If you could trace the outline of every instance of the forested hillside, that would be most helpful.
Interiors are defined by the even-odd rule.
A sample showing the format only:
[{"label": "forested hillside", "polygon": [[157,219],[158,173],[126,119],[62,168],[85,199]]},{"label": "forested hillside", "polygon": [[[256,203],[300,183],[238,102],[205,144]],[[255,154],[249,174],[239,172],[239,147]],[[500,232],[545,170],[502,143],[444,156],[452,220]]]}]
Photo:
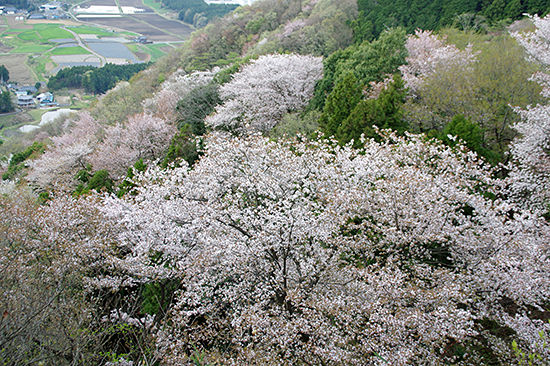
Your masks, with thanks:
[{"label": "forested hillside", "polygon": [[84,88],[89,93],[102,94],[113,88],[119,81],[126,81],[139,72],[146,69],[149,65],[145,63],[122,65],[117,65],[108,63],[103,67],[99,68],[91,66],[77,66],[60,70],[56,75],[50,77],[47,85],[49,90],[53,91],[65,88]]},{"label": "forested hillside", "polygon": [[238,5],[232,4],[219,4],[213,3],[209,4],[202,0],[163,0],[162,4],[167,7],[178,12],[178,18],[187,23],[192,24],[198,28],[203,27],[211,20],[215,17],[220,17],[232,11],[238,7]]},{"label": "forested hillside", "polygon": [[[182,47],[130,78],[125,76],[92,107],[39,129],[27,149],[9,158],[0,185],[0,363],[10,365],[546,365],[550,363],[550,20],[546,2],[454,1],[403,2],[339,0],[264,0],[242,7],[196,31]],[[91,71],[84,68],[61,74],[52,84],[90,82]]]},{"label": "forested hillside", "polygon": [[371,39],[378,36],[382,31],[390,27],[403,26],[409,33],[418,28],[425,30],[433,30],[452,25],[465,30],[486,30],[489,25],[506,19],[513,20],[519,19],[525,14],[537,14],[544,15],[550,11],[550,4],[543,0],[457,0],[451,1],[437,0],[357,0],[360,13],[359,19],[356,23],[356,34],[362,39]]}]

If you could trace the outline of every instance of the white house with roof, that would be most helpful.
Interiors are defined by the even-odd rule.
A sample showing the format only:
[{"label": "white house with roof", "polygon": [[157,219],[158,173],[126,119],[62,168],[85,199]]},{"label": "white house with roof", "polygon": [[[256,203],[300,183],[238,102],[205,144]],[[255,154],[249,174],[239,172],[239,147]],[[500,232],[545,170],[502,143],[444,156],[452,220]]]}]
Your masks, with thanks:
[{"label": "white house with roof", "polygon": [[54,101],[54,97],[52,93],[50,92],[46,92],[38,95],[36,98],[39,103],[50,103]]},{"label": "white house with roof", "polygon": [[40,10],[45,11],[53,11],[58,9],[61,8],[61,3],[57,2],[53,2],[45,4],[44,4],[40,6]]},{"label": "white house with roof", "polygon": [[18,95],[17,98],[17,105],[20,107],[33,107],[36,105],[34,99],[32,95]]}]

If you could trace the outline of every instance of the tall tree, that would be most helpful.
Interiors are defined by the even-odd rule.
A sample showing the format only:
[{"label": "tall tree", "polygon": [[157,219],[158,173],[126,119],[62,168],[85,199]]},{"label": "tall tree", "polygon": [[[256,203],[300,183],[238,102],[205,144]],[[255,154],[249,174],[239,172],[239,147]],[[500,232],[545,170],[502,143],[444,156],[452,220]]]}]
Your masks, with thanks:
[{"label": "tall tree", "polygon": [[[486,342],[493,338],[482,324],[491,324],[491,329],[509,327],[520,344],[535,347],[538,332],[546,330],[546,325],[528,316],[530,307],[545,303],[549,297],[550,265],[546,259],[549,226],[518,206],[493,197],[502,193],[499,182],[491,178],[492,171],[460,145],[453,148],[427,141],[424,136],[401,137],[389,133],[381,143],[369,141],[362,150],[327,146],[320,142],[276,142],[257,136],[235,138],[218,133],[206,137],[207,152],[190,170],[187,166],[165,170],[155,166],[135,178],[135,195],[105,199],[103,211],[126,229],[118,238],[127,251],[122,256],[120,265],[142,274],[176,277],[182,286],[173,309],[158,334],[158,346],[166,364],[181,365],[194,351],[188,344],[201,344],[208,360],[211,355],[221,363],[314,364],[374,364],[382,358],[396,365],[451,362],[455,354],[440,349],[467,349],[462,360],[467,364],[479,364],[487,351],[493,359],[506,364],[511,352],[499,343]],[[480,351],[474,341],[482,339],[486,346]],[[515,305],[503,308],[504,300]]]},{"label": "tall tree", "polygon": [[5,83],[6,82],[9,80],[9,72],[5,65],[0,65],[0,81]]},{"label": "tall tree", "polygon": [[95,170],[107,170],[117,179],[122,177],[130,166],[140,159],[159,159],[167,148],[169,143],[176,131],[175,125],[167,122],[159,118],[146,114],[140,114],[130,117],[127,123],[111,126],[105,129],[105,136],[90,156],[89,160]]},{"label": "tall tree", "polygon": [[277,124],[286,113],[297,111],[305,107],[312,97],[315,84],[321,77],[323,71],[321,58],[312,56],[291,55],[270,55],[262,56],[244,67],[234,76],[232,80],[220,87],[220,96],[223,103],[216,108],[215,114],[207,118],[206,123],[213,127],[221,127],[242,133],[259,132],[268,132]]},{"label": "tall tree", "polygon": [[4,113],[11,112],[14,110],[14,106],[11,99],[11,92],[7,91],[5,92],[0,93],[0,113]]},{"label": "tall tree", "polygon": [[363,88],[359,84],[354,74],[350,72],[343,77],[334,88],[334,89],[327,97],[319,123],[321,127],[327,136],[335,135],[343,121],[347,118],[362,98],[363,94],[362,92]]},{"label": "tall tree", "polygon": [[354,139],[354,147],[362,146],[361,137],[379,139],[380,135],[378,134],[377,129],[390,129],[402,134],[407,128],[407,124],[404,120],[402,107],[405,101],[405,94],[404,83],[400,76],[396,75],[383,88],[378,95],[361,101],[355,106],[349,115],[338,128],[336,138],[342,143],[346,143]]},{"label": "tall tree", "polygon": [[[541,214],[545,214],[550,219],[550,106],[547,102],[522,110],[517,107],[516,111],[521,115],[522,119],[512,127],[521,134],[512,143],[511,149],[514,159],[514,163],[511,167],[510,182],[510,188],[513,195],[521,202],[537,209]],[[524,34],[512,34],[524,48],[531,58],[546,68],[550,67],[550,52],[548,52],[550,45],[550,14],[543,19],[535,15],[531,17],[535,27],[535,31]],[[550,97],[550,73],[539,72],[533,76],[534,80],[538,81],[543,88],[541,94],[546,98]]]}]

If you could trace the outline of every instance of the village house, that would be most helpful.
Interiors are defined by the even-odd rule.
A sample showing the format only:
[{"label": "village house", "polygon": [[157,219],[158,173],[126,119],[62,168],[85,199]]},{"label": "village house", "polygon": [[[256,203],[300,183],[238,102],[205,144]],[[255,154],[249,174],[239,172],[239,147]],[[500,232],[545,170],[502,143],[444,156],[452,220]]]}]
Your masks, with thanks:
[{"label": "village house", "polygon": [[28,19],[32,20],[39,19],[46,19],[46,16],[44,14],[38,13],[33,13],[28,16]]},{"label": "village house", "polygon": [[29,94],[33,94],[37,92],[37,91],[36,87],[31,85],[32,86],[25,86],[15,87],[14,90],[15,94],[18,95]]},{"label": "village house", "polygon": [[17,104],[19,107],[28,108],[33,107],[36,105],[34,99],[32,95],[18,95],[17,98]]},{"label": "village house", "polygon": [[3,10],[5,14],[12,15],[16,14],[17,10],[15,7],[5,7]]},{"label": "village house", "polygon": [[57,10],[61,8],[62,4],[58,2],[52,2],[40,6],[40,10],[44,11],[48,10],[50,11]]},{"label": "village house", "polygon": [[46,93],[42,93],[36,97],[36,99],[39,103],[41,108],[42,107],[52,107],[60,105],[58,103],[54,101],[54,95],[50,92],[44,92]]},{"label": "village house", "polygon": [[53,102],[54,101],[54,97],[52,93],[50,92],[46,92],[40,94],[36,97],[37,101],[41,103]]}]

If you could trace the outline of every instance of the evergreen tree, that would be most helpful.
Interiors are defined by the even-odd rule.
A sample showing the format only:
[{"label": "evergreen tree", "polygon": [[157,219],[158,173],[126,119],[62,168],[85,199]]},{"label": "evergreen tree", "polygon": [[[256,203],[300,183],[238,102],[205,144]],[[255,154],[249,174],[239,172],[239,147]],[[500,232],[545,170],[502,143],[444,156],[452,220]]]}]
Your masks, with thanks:
[{"label": "evergreen tree", "polygon": [[506,18],[507,14],[506,13],[507,5],[505,0],[494,0],[491,4],[484,12],[485,16],[489,19],[494,20],[500,20]]},{"label": "evergreen tree", "polygon": [[350,114],[339,127],[336,136],[341,143],[346,143],[354,139],[354,146],[359,148],[361,134],[368,138],[379,138],[374,126],[383,129],[391,129],[403,134],[409,125],[403,120],[403,115],[402,106],[405,100],[405,94],[404,83],[400,76],[396,75],[393,82],[381,92],[377,99],[369,99],[359,102]]},{"label": "evergreen tree", "polygon": [[340,82],[347,73],[353,73],[357,80],[357,83],[361,86],[365,86],[372,82],[378,82],[383,80],[387,74],[392,74],[396,72],[398,67],[405,63],[406,51],[405,46],[406,34],[404,28],[394,28],[386,31],[380,35],[379,39],[371,42],[366,41],[360,44],[351,46],[341,51],[336,52],[324,61],[324,78],[317,83],[313,99],[310,104],[310,108],[322,110],[324,106],[325,100],[330,94],[335,86]]},{"label": "evergreen tree", "polygon": [[189,93],[185,98],[178,102],[176,109],[178,113],[179,121],[179,127],[181,128],[186,124],[190,125],[192,133],[196,135],[203,135],[205,132],[205,126],[204,121],[205,117],[214,111],[215,106],[221,103],[217,88],[215,84],[207,84],[209,85],[199,86],[191,91]]},{"label": "evergreen tree", "polygon": [[484,147],[485,144],[483,131],[479,125],[468,120],[464,115],[458,114],[453,117],[452,121],[446,125],[441,134],[441,138],[447,145],[452,146],[456,145],[460,141],[473,151],[484,157],[491,162],[497,162],[499,157],[498,154]]},{"label": "evergreen tree", "polygon": [[349,115],[362,98],[362,89],[353,73],[350,72],[344,76],[342,80],[336,85],[334,89],[327,98],[320,120],[320,125],[327,136],[335,135],[340,125]]},{"label": "evergreen tree", "polygon": [[0,95],[0,113],[4,113],[11,112],[15,109],[11,100],[11,96],[9,92],[2,92]]},{"label": "evergreen tree", "polygon": [[511,0],[506,7],[505,12],[506,17],[510,18],[511,19],[515,19],[520,18],[523,12],[523,7],[521,1],[522,0]]},{"label": "evergreen tree", "polygon": [[5,66],[4,65],[0,65],[0,75],[1,81],[6,82],[9,80],[9,72]]}]

